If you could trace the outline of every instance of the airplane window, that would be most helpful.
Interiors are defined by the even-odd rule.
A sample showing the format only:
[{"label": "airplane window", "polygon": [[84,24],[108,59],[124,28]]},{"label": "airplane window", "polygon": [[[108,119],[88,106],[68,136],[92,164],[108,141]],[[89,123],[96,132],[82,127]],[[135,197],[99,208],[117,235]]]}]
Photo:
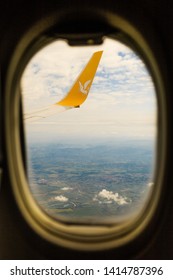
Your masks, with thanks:
[{"label": "airplane window", "polygon": [[154,184],[155,155],[157,128],[157,106],[155,89],[149,71],[139,55],[122,43],[106,37],[103,44],[98,46],[70,47],[64,40],[58,40],[49,44],[36,53],[26,67],[21,80],[21,88],[23,104],[23,114],[25,129],[27,160],[27,173],[30,190],[36,202],[44,211],[55,219],[78,223],[105,224],[123,220],[138,214],[143,210],[149,200]]}]

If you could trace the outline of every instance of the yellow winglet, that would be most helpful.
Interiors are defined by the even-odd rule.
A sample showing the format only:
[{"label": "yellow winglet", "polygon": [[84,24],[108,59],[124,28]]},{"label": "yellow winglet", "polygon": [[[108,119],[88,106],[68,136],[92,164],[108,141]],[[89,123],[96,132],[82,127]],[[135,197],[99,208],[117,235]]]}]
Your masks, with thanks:
[{"label": "yellow winglet", "polygon": [[75,107],[80,107],[80,106],[86,99],[88,95],[90,89],[100,61],[103,51],[99,51],[94,53],[85,67],[79,75],[76,81],[66,96],[60,101],[55,104],[56,105],[66,106]]}]

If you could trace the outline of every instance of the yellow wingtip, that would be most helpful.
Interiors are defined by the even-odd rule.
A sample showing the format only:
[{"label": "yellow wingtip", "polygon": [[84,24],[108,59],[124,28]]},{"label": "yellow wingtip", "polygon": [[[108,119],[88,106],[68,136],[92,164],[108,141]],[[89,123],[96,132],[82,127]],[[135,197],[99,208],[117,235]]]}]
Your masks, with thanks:
[{"label": "yellow wingtip", "polygon": [[90,89],[97,70],[103,51],[98,51],[94,53],[93,54],[89,61],[85,67],[79,75],[76,81],[66,96],[60,101],[56,103],[56,105],[67,106],[75,107],[79,107],[86,99],[88,95]]}]

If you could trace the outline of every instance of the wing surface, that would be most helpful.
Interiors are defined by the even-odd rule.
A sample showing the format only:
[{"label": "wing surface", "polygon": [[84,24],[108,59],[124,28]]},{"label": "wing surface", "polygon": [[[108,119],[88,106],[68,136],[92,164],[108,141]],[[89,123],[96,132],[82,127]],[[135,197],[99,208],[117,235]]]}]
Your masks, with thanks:
[{"label": "wing surface", "polygon": [[42,120],[50,116],[54,115],[58,113],[60,113],[66,110],[73,108],[74,107],[68,107],[58,106],[54,104],[49,106],[48,106],[37,110],[29,113],[24,114],[24,121],[28,123],[30,123],[34,122],[38,120]]}]

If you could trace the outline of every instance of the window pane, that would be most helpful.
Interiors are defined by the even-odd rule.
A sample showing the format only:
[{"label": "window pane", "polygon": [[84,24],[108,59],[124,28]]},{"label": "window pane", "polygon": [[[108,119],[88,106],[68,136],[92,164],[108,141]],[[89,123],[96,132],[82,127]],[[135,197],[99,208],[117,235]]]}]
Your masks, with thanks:
[{"label": "window pane", "polygon": [[48,45],[38,52],[28,64],[23,74],[21,83],[24,113],[29,186],[36,201],[42,209],[55,218],[70,221],[98,223],[109,223],[123,220],[131,215],[140,213],[149,198],[154,181],[155,155],[155,149],[157,129],[156,120],[157,112],[156,95],[153,83],[149,73],[141,58],[125,45],[117,41],[106,38],[102,46],[78,47],[70,47],[63,41],[59,40]]}]

